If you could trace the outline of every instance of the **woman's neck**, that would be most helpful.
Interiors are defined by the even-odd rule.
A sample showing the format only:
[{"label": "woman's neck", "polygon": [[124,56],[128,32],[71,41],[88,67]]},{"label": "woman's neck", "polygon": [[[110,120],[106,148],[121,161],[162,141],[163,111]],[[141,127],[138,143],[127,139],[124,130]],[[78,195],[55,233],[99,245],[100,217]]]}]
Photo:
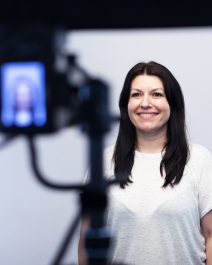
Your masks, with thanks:
[{"label": "woman's neck", "polygon": [[166,137],[164,134],[160,135],[147,135],[143,134],[141,135],[137,135],[137,139],[136,150],[140,152],[149,153],[158,153],[162,151],[166,143]]}]

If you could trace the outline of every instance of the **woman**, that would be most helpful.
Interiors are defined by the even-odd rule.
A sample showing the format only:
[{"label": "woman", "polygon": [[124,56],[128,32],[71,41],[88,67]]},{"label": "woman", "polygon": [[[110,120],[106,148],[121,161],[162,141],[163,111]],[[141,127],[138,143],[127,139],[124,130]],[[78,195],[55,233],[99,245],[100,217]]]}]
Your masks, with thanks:
[{"label": "woman", "polygon": [[119,105],[121,114],[119,132],[115,147],[108,148],[105,153],[105,173],[109,178],[115,176],[120,182],[120,187],[110,188],[110,203],[108,213],[108,222],[111,226],[115,237],[111,255],[111,262],[121,262],[132,265],[199,265],[203,264],[212,265],[212,156],[204,147],[194,144],[189,144],[186,137],[184,99],[178,82],[167,68],[155,62],[136,64],[128,73],[120,97]]}]

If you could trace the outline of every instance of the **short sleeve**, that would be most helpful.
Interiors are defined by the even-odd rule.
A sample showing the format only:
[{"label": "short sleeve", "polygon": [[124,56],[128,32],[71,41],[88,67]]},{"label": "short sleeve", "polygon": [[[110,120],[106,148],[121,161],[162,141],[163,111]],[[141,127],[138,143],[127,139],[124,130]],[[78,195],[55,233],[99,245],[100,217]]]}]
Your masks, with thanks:
[{"label": "short sleeve", "polygon": [[198,192],[199,208],[200,216],[201,218],[211,210],[212,210],[212,157],[211,153],[207,150],[205,150],[205,153],[203,157],[202,158],[202,164],[201,175],[199,181]]}]

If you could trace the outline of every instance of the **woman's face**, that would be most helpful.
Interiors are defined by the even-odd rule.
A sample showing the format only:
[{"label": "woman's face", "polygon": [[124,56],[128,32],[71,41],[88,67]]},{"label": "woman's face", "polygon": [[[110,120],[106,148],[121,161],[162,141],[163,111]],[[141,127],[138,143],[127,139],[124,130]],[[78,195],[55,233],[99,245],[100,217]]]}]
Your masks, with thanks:
[{"label": "woman's face", "polygon": [[156,76],[152,75],[139,75],[134,78],[131,83],[130,94],[128,104],[128,114],[131,121],[136,129],[137,135],[151,135],[153,136],[162,135],[166,136],[167,127],[167,123],[169,119],[170,115],[170,107],[166,98],[164,87],[162,82],[160,78]]}]

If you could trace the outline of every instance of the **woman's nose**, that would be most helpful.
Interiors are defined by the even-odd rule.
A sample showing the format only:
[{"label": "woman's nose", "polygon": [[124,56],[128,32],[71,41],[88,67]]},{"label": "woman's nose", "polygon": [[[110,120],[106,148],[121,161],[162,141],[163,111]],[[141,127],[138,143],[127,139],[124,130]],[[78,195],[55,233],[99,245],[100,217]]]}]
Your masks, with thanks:
[{"label": "woman's nose", "polygon": [[146,108],[150,107],[151,103],[150,97],[147,95],[146,95],[142,97],[140,103],[140,107],[145,108]]}]

